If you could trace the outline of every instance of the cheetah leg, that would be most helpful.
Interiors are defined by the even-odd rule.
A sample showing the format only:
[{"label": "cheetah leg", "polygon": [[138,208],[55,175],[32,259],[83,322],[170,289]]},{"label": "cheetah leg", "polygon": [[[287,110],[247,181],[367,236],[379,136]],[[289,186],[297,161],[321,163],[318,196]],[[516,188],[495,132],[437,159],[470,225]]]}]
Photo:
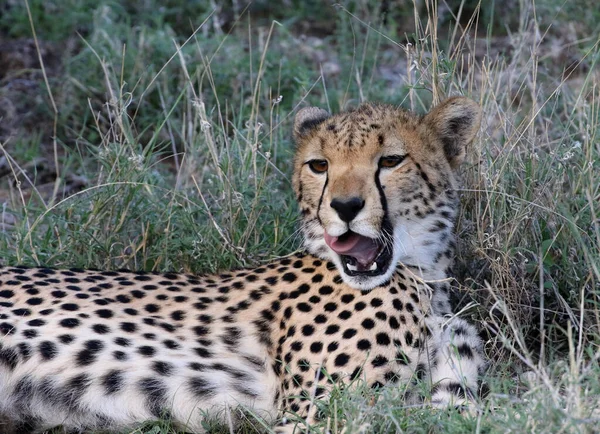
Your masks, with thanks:
[{"label": "cheetah leg", "polygon": [[437,317],[438,324],[435,329],[440,337],[435,348],[429,348],[432,387],[431,402],[434,406],[463,406],[473,402],[476,398],[480,377],[486,369],[486,364],[483,353],[483,345],[475,327],[464,320],[459,318],[446,319]]},{"label": "cheetah leg", "polygon": [[[282,413],[284,417],[280,423],[274,429],[275,434],[301,434],[310,432],[310,427],[317,421],[316,417],[318,409],[313,399],[307,397],[308,393],[303,393],[298,389],[298,394],[291,396],[287,399]],[[288,417],[288,415],[293,417]]]}]

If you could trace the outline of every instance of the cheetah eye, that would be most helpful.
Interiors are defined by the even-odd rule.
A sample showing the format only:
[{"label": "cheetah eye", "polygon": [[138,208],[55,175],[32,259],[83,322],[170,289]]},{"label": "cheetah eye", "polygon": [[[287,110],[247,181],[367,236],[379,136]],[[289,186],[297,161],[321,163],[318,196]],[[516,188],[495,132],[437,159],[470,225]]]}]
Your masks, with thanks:
[{"label": "cheetah eye", "polygon": [[381,167],[388,168],[392,168],[397,166],[404,160],[406,156],[396,155],[392,155],[388,156],[384,156],[380,158],[379,162],[379,166]]},{"label": "cheetah eye", "polygon": [[325,160],[311,160],[306,164],[308,164],[311,170],[315,173],[325,173],[328,169],[328,162]]}]

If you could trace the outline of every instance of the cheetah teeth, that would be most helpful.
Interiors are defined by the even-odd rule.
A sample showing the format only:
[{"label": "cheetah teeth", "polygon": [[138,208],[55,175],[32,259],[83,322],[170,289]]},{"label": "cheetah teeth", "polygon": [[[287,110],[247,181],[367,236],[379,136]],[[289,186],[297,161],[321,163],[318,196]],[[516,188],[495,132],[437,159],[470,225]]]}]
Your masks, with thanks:
[{"label": "cheetah teeth", "polygon": [[[350,271],[358,271],[358,267],[355,265],[349,263],[348,262],[347,267]],[[377,262],[373,262],[369,268],[368,272],[369,271],[374,271],[378,269]]]}]

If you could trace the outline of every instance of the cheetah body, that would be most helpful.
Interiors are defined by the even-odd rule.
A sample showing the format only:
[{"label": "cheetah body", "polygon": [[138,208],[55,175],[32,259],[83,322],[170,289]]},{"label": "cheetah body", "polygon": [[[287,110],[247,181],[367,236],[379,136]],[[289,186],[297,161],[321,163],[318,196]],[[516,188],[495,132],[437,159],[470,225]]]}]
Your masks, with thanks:
[{"label": "cheetah body", "polygon": [[[12,424],[10,429],[30,432],[61,425],[73,430],[120,430],[152,419],[169,418],[191,432],[203,432],[202,421],[207,414],[222,416],[228,409],[241,406],[272,420],[284,410],[313,421],[316,414],[314,399],[325,396],[334,384],[364,381],[368,385],[405,384],[421,377],[431,383],[433,403],[463,403],[475,389],[484,364],[475,328],[449,314],[447,269],[453,252],[452,229],[456,206],[453,171],[478,125],[478,109],[466,99],[451,99],[422,118],[389,106],[365,105],[356,110],[331,117],[320,109],[308,108],[297,114],[294,133],[297,144],[294,184],[301,210],[306,251],[254,268],[207,276],[185,274],[5,267],[0,269],[0,432],[3,418]],[[280,432],[294,432],[294,425],[288,421],[278,428]]]}]

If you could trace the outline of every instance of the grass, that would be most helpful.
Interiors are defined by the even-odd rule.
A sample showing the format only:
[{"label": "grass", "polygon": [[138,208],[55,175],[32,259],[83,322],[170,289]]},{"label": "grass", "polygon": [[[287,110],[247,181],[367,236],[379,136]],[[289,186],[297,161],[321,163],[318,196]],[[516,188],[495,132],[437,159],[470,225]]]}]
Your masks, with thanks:
[{"label": "grass", "polygon": [[[321,405],[325,424],[332,433],[347,432],[537,432],[593,432],[600,421],[600,351],[600,88],[598,24],[600,20],[593,2],[501,2],[452,1],[437,5],[423,0],[416,9],[391,0],[384,20],[379,6],[365,0],[325,8],[321,3],[288,0],[289,12],[274,12],[261,0],[248,9],[235,2],[220,7],[212,2],[147,2],[125,7],[116,1],[7,2],[0,16],[0,32],[15,44],[16,60],[0,76],[0,232],[0,255],[3,264],[16,264],[204,272],[260,263],[300,247],[291,183],[291,121],[295,108],[308,103],[336,111],[370,100],[389,102],[422,112],[447,95],[465,94],[482,104],[484,117],[479,140],[473,144],[463,170],[462,209],[458,224],[457,281],[456,300],[463,313],[485,331],[491,364],[487,380],[490,391],[478,415],[469,416],[404,405],[400,389],[338,391]],[[155,434],[176,432],[166,421],[135,431]],[[254,417],[246,415],[241,432],[267,431]],[[27,60],[22,48],[34,30],[37,38]],[[207,420],[210,433],[229,433],[229,429]],[[45,68],[35,64],[39,52]],[[12,59],[9,45],[2,54]]]}]

